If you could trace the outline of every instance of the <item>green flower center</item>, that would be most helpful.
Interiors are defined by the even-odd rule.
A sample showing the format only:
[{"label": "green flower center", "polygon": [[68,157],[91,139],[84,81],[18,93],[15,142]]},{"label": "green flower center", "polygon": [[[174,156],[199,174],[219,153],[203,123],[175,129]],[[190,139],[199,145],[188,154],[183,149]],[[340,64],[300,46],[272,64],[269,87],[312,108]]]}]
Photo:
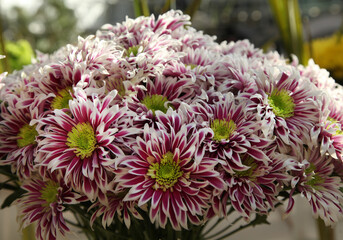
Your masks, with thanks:
[{"label": "green flower center", "polygon": [[145,96],[143,100],[140,102],[143,104],[150,110],[152,110],[153,114],[155,114],[155,111],[159,110],[163,112],[164,113],[166,113],[168,108],[164,106],[166,105],[165,104],[168,100],[165,96],[156,94],[152,94],[154,95],[149,95]]},{"label": "green flower center", "polygon": [[147,175],[156,180],[156,185],[153,187],[157,188],[155,189],[160,188],[164,191],[174,186],[174,185],[183,174],[183,171],[180,170],[180,165],[179,167],[178,163],[173,160],[173,153],[169,152],[167,152],[163,157],[160,162],[157,162],[150,165]]},{"label": "green flower center", "polygon": [[118,93],[121,97],[125,96],[126,92],[125,87],[123,83],[123,79],[115,79],[113,82],[114,87],[118,92]]},{"label": "green flower center", "polygon": [[36,144],[36,142],[35,140],[38,135],[38,133],[36,130],[36,125],[30,126],[32,125],[27,124],[22,127],[21,127],[17,136],[19,137],[17,140],[17,146],[20,148],[24,147],[31,144]]},{"label": "green flower center", "polygon": [[48,205],[57,201],[58,193],[59,184],[53,181],[48,181],[45,186],[40,190],[41,195],[40,199],[41,199],[47,202]]},{"label": "green flower center", "polygon": [[255,170],[257,169],[258,165],[252,157],[248,156],[247,158],[243,160],[243,164],[250,167],[249,169],[242,171],[235,171],[235,175],[238,177],[248,177],[252,179],[254,179],[253,175],[254,175]]},{"label": "green flower center", "polygon": [[327,126],[327,129],[331,128],[331,127],[335,129],[337,131],[332,135],[336,136],[339,135],[343,135],[343,132],[340,126],[338,121],[336,119],[329,117],[328,116],[327,121],[330,121],[331,123],[331,124]]},{"label": "green flower center", "polygon": [[269,105],[271,106],[273,111],[275,115],[279,117],[286,118],[290,117],[294,115],[294,110],[295,106],[293,98],[289,95],[288,91],[284,89],[279,90],[275,89],[270,95],[268,98]]},{"label": "green flower center", "polygon": [[313,188],[317,190],[320,190],[321,186],[320,185],[325,182],[325,179],[320,176],[316,174],[313,175],[307,180],[305,184],[312,187]]},{"label": "green flower center", "polygon": [[214,133],[214,135],[213,140],[218,141],[224,140],[228,140],[232,134],[237,128],[236,125],[233,120],[228,121],[221,119],[216,119],[212,121],[211,126],[210,126]]},{"label": "green flower center", "polygon": [[322,188],[321,184],[325,182],[325,179],[317,174],[316,172],[315,174],[316,167],[312,162],[309,167],[304,171],[307,176],[307,181],[304,183],[309,186],[317,190],[323,189]]},{"label": "green flower center", "polygon": [[135,57],[136,56],[138,55],[138,51],[140,47],[140,45],[134,45],[136,46],[132,46],[127,49],[126,52],[127,57],[130,57],[132,53]]},{"label": "green flower center", "polygon": [[70,93],[72,90],[72,88],[68,87],[66,88],[61,90],[57,93],[55,98],[53,99],[51,103],[51,107],[53,110],[56,109],[62,109],[69,108],[69,100],[72,100],[73,98]]},{"label": "green flower center", "polygon": [[93,128],[87,121],[87,123],[83,122],[85,123],[79,123],[74,127],[72,129],[68,134],[66,145],[70,147],[75,149],[74,153],[79,157],[82,159],[86,158],[91,156],[93,152],[96,148],[96,143],[97,145],[96,139]]}]

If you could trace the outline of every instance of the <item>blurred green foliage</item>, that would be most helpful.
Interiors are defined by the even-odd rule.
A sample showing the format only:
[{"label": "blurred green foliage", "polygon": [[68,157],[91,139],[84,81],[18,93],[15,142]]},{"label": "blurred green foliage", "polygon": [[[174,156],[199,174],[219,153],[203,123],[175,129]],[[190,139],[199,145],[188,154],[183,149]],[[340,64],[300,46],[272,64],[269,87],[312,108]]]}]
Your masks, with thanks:
[{"label": "blurred green foliage", "polygon": [[269,3],[279,30],[281,36],[282,42],[288,56],[295,54],[299,59],[300,63],[305,64],[307,63],[307,59],[305,59],[303,50],[304,46],[303,33],[303,27],[299,5],[298,0],[269,0]]},{"label": "blurred green foliage", "polygon": [[68,8],[62,0],[44,0],[37,10],[29,12],[23,8],[17,7],[12,8],[8,13],[2,15],[3,29],[4,38],[11,41],[15,41],[19,39],[24,39],[28,40],[33,48],[46,53],[52,53],[60,47],[68,43],[76,42],[78,33],[76,26],[77,20],[73,10]]},{"label": "blurred green foliage", "polygon": [[10,70],[18,70],[22,69],[23,66],[26,65],[30,64],[34,53],[29,42],[25,40],[20,40],[16,42],[11,42],[9,41],[5,42],[6,57],[7,59]]}]

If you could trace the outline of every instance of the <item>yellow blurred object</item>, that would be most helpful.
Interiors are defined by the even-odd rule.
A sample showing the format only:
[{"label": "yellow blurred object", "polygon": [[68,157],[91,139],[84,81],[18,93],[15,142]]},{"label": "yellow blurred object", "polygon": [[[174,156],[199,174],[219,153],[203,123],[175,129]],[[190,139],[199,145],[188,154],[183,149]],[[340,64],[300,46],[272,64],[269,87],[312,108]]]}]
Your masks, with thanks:
[{"label": "yellow blurred object", "polygon": [[343,80],[343,58],[342,60],[343,52],[343,36],[337,33],[329,37],[320,39],[316,39],[312,41],[312,56],[311,56],[314,60],[320,67],[325,68],[330,71],[332,77],[338,80]]}]

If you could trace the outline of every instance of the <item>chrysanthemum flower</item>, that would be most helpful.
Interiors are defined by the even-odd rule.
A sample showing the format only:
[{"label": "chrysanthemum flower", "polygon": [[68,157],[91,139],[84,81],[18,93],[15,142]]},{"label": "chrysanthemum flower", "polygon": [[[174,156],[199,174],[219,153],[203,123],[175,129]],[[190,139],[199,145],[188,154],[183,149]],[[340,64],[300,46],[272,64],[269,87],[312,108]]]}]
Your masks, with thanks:
[{"label": "chrysanthemum flower", "polygon": [[19,211],[18,215],[18,219],[21,223],[21,227],[24,228],[35,222],[36,224],[36,238],[42,240],[52,240],[59,239],[59,236],[64,236],[66,232],[70,231],[64,219],[63,215],[64,205],[77,203],[81,200],[80,195],[75,193],[60,180],[55,177],[44,180],[36,176],[31,178],[31,179],[23,184],[22,188],[27,191],[17,202]]},{"label": "chrysanthemum flower", "polygon": [[13,171],[21,178],[29,178],[34,169],[34,160],[37,149],[37,141],[38,133],[36,129],[36,125],[32,121],[39,119],[45,110],[45,99],[39,98],[34,99],[32,98],[26,98],[28,94],[22,93],[23,97],[19,97],[14,94],[7,96],[5,101],[1,103],[0,140],[0,165],[11,165]]},{"label": "chrysanthemum flower", "polygon": [[135,217],[136,219],[143,220],[142,216],[139,213],[136,208],[137,204],[137,201],[123,201],[124,196],[128,192],[124,191],[116,193],[110,192],[107,194],[107,198],[108,202],[104,204],[99,201],[95,202],[90,208],[91,209],[96,208],[90,220],[91,225],[93,225],[96,218],[102,216],[102,224],[104,228],[110,226],[113,222],[115,216],[117,216],[120,221],[125,223],[126,227],[130,229],[131,221],[131,215]]},{"label": "chrysanthemum flower", "polygon": [[257,105],[251,107],[256,111],[257,120],[262,121],[262,131],[266,137],[271,138],[275,136],[280,151],[284,152],[288,152],[290,148],[296,149],[303,146],[303,136],[308,135],[311,128],[319,122],[319,113],[320,101],[318,89],[311,83],[305,79],[300,79],[299,73],[292,68],[287,69],[270,69],[265,73],[259,73],[256,79],[257,89],[257,93],[249,98]]},{"label": "chrysanthemum flower", "polygon": [[232,173],[236,170],[245,170],[240,156],[245,153],[246,153],[256,160],[266,163],[270,160],[263,151],[272,142],[257,135],[260,128],[260,126],[255,120],[254,115],[246,111],[248,98],[236,105],[236,99],[232,93],[228,93],[213,104],[208,104],[204,102],[200,102],[192,106],[194,114],[197,116],[197,120],[200,125],[209,129],[209,133],[204,140],[205,147],[203,154],[208,153],[223,161],[222,166],[227,172]]},{"label": "chrysanthemum flower", "polygon": [[[219,178],[219,173],[214,170],[217,161],[205,157],[197,163],[195,160],[195,154],[199,145],[199,134],[192,123],[181,127],[179,131],[174,131],[173,125],[170,126],[170,132],[149,128],[147,124],[144,129],[144,138],[137,138],[137,143],[132,147],[134,152],[129,156],[122,157],[115,180],[120,186],[129,190],[123,201],[138,200],[138,207],[149,203],[149,210],[150,220],[165,228],[168,218],[174,230],[180,230],[181,226],[186,229],[188,220],[195,225],[200,223],[199,216],[203,215],[204,209],[208,208],[208,203],[211,196],[211,189],[215,188],[219,190],[226,188],[223,180]],[[177,125],[178,120],[174,119]]]},{"label": "chrysanthemum flower", "polygon": [[226,216],[229,210],[228,206],[232,206],[237,212],[247,219],[250,219],[251,216],[256,213],[261,214],[268,214],[268,211],[273,208],[278,201],[277,196],[282,188],[284,182],[288,182],[290,180],[290,176],[286,173],[287,161],[288,156],[277,153],[274,153],[275,148],[267,150],[267,154],[271,160],[266,164],[253,158],[247,154],[243,154],[241,157],[246,170],[237,170],[230,174],[223,170],[222,175],[221,175],[228,187],[227,191],[225,191],[220,195],[215,197],[207,215],[208,219],[215,215]]},{"label": "chrysanthemum flower", "polygon": [[[132,99],[128,99],[128,105],[129,109],[137,113],[137,114],[141,119],[144,123],[147,119],[153,120],[156,111],[160,111],[166,113],[169,108],[177,109],[182,101],[189,101],[189,97],[193,94],[195,84],[189,79],[178,79],[174,77],[166,77],[162,75],[158,75],[152,80],[148,79],[145,88],[137,87],[137,91],[136,96],[133,96]],[[144,124],[141,127],[143,128]]]},{"label": "chrysanthemum flower", "polygon": [[310,134],[311,139],[310,146],[319,146],[321,154],[324,155],[328,153],[333,158],[343,161],[343,130],[342,132],[343,116],[342,112],[343,110],[343,106],[341,103],[330,97],[323,97],[323,104],[321,108],[321,113],[320,122],[312,128]]},{"label": "chrysanthemum flower", "polygon": [[319,217],[323,219],[326,225],[332,225],[340,219],[343,211],[342,207],[343,199],[343,194],[341,191],[342,185],[340,177],[332,176],[334,166],[332,163],[332,158],[327,155],[321,155],[319,148],[304,150],[302,156],[300,155],[296,158],[297,165],[292,170],[291,174],[293,177],[291,184],[292,189],[290,194],[289,201],[285,214],[287,215],[292,209],[294,205],[293,192],[300,192],[302,196],[308,200],[312,208],[312,211],[315,217]]},{"label": "chrysanthemum flower", "polygon": [[225,57],[226,73],[224,78],[221,78],[220,81],[215,80],[215,85],[217,86],[217,90],[222,93],[226,93],[230,92],[235,95],[245,93],[249,96],[255,92],[256,87],[255,78],[256,78],[254,70],[262,67],[262,59],[250,58],[246,56],[241,56],[238,54],[231,54],[226,56]]},{"label": "chrysanthemum flower", "polygon": [[254,45],[247,40],[241,40],[235,42],[233,41],[229,42],[229,43],[225,41],[220,44],[219,48],[220,52],[224,54],[225,55],[236,54],[250,58],[256,58],[263,57],[263,53],[261,49],[255,48]]},{"label": "chrysanthemum flower", "polygon": [[181,78],[179,79],[190,78],[195,84],[195,90],[198,96],[202,90],[207,90],[216,85],[218,85],[229,77],[230,72],[228,71],[228,67],[227,60],[224,58],[217,52],[204,47],[195,49],[191,48],[185,48],[183,51],[183,55],[179,61],[170,61],[166,66],[163,72],[164,75],[169,76],[175,76]]},{"label": "chrysanthemum flower", "polygon": [[309,79],[315,86],[322,90],[326,90],[335,88],[335,81],[331,76],[330,78],[330,73],[325,69],[320,68],[312,59],[310,59],[307,66],[305,67],[301,65],[297,66],[300,72],[301,77]]},{"label": "chrysanthemum flower", "polygon": [[47,168],[48,170],[53,171],[60,169],[64,170],[64,178],[67,183],[71,183],[74,188],[79,190],[86,194],[90,199],[94,199],[102,192],[106,192],[110,176],[108,174],[107,167],[115,162],[116,156],[124,154],[120,146],[125,144],[124,138],[131,134],[137,133],[136,129],[128,125],[129,123],[124,116],[126,112],[124,108],[119,108],[118,105],[112,105],[112,102],[116,95],[116,92],[110,92],[102,101],[94,95],[92,100],[88,99],[83,91],[79,91],[76,99],[69,102],[70,111],[55,110],[54,114],[41,119],[39,127],[43,131],[40,135],[44,138],[38,144],[39,152],[35,161],[40,165]]},{"label": "chrysanthemum flower", "polygon": [[97,35],[99,38],[110,39],[116,38],[127,34],[127,33],[135,35],[136,34],[141,34],[145,31],[151,31],[158,35],[169,34],[178,29],[182,29],[182,27],[186,25],[190,25],[190,16],[182,14],[182,12],[178,10],[171,10],[159,16],[157,20],[155,19],[154,15],[147,17],[142,16],[135,19],[125,18],[127,19],[123,23],[119,23],[115,26],[108,24],[104,25],[101,30]]},{"label": "chrysanthemum flower", "polygon": [[[99,38],[108,38],[115,42],[118,47],[122,49],[122,60],[119,65],[127,66],[130,74],[127,74],[127,78],[132,82],[136,84],[143,81],[147,78],[163,72],[164,66],[171,61],[178,61],[180,55],[174,51],[179,47],[181,43],[171,38],[169,31],[160,31],[154,28],[155,20],[153,16],[149,17],[133,20],[135,21],[129,20],[116,26],[106,25],[103,27],[102,32],[97,33]],[[159,23],[161,28],[165,24]]]}]

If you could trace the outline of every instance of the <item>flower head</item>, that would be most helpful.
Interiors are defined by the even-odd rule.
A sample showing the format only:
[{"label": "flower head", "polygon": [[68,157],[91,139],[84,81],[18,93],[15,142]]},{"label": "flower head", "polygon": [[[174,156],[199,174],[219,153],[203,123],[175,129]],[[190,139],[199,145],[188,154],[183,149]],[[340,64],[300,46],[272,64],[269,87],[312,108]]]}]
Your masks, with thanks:
[{"label": "flower head", "polygon": [[196,120],[202,127],[206,127],[209,131],[204,140],[205,145],[203,153],[204,155],[208,154],[214,156],[222,161],[222,167],[232,174],[234,170],[242,170],[244,167],[240,156],[245,153],[257,160],[265,163],[270,161],[263,151],[271,142],[267,139],[261,137],[258,132],[260,127],[256,121],[254,121],[254,115],[248,112],[247,109],[248,99],[240,99],[240,103],[236,105],[236,98],[232,93],[228,93],[220,98],[212,104],[209,104],[203,101],[200,101],[196,104],[191,105],[192,109],[190,113],[196,116]]},{"label": "flower head", "polygon": [[257,119],[262,122],[262,131],[265,136],[269,138],[276,136],[276,140],[280,150],[285,153],[292,149],[302,148],[303,137],[307,135],[312,127],[319,122],[319,107],[321,103],[318,90],[309,82],[304,79],[299,79],[299,75],[294,69],[290,68],[275,72],[271,71],[267,73],[261,73],[256,82],[258,90],[256,94],[252,95],[250,98],[256,105],[251,107],[251,109],[255,108],[257,112]]},{"label": "flower head", "polygon": [[125,147],[125,137],[131,134],[137,133],[136,129],[128,126],[130,119],[126,114],[125,109],[119,109],[118,105],[112,105],[112,101],[115,97],[116,92],[109,93],[102,101],[95,96],[92,100],[88,99],[83,91],[79,91],[76,99],[69,102],[70,112],[59,110],[55,110],[52,115],[48,116],[40,121],[40,128],[43,129],[41,136],[44,138],[38,143],[39,153],[35,161],[40,165],[52,171],[59,169],[65,171],[64,179],[67,183],[71,183],[73,187],[80,190],[92,199],[96,198],[100,192],[106,193],[111,175],[106,168],[115,162],[117,156],[124,154],[122,149]]},{"label": "flower head", "polygon": [[195,160],[195,153],[200,144],[199,139],[199,134],[195,130],[191,124],[182,126],[179,130],[170,124],[170,133],[161,129],[159,131],[145,126],[143,138],[137,138],[137,142],[133,147],[134,151],[132,155],[128,156],[122,157],[117,172],[117,177],[116,182],[125,189],[129,190],[123,201],[128,201],[137,200],[139,207],[149,202],[150,221],[157,223],[160,227],[165,227],[168,219],[175,230],[179,230],[181,226],[186,229],[188,220],[194,224],[200,224],[200,217],[203,215],[204,209],[209,208],[207,203],[211,196],[210,189],[216,188],[219,190],[226,188],[223,182],[219,177],[219,173],[213,170],[217,162],[210,158],[203,158],[198,164]]},{"label": "flower head", "polygon": [[17,97],[16,95],[9,96],[8,100],[1,103],[1,113],[0,130],[2,134],[0,134],[0,158],[5,157],[6,158],[0,161],[0,165],[11,165],[13,171],[21,178],[29,178],[34,169],[34,159],[36,155],[37,147],[37,141],[38,133],[34,121],[40,119],[46,106],[45,99],[41,98],[32,99],[34,98]]},{"label": "flower head", "polygon": [[312,149],[304,150],[302,157],[300,154],[296,160],[297,163],[292,170],[292,176],[294,176],[291,182],[292,189],[287,209],[286,210],[286,215],[290,212],[294,204],[294,200],[292,196],[295,191],[299,191],[308,201],[311,206],[314,215],[323,219],[326,225],[331,225],[338,221],[341,217],[342,211],[343,194],[340,190],[342,186],[341,179],[336,176],[332,176],[334,166],[331,157],[326,155],[321,155],[319,147]]},{"label": "flower head", "polygon": [[22,185],[23,189],[27,191],[17,202],[19,210],[18,220],[20,220],[22,229],[26,227],[32,223],[36,222],[36,238],[42,240],[48,239],[53,240],[65,235],[65,233],[70,231],[63,216],[64,205],[79,203],[80,196],[72,191],[71,188],[66,186],[62,181],[55,177],[48,179],[42,179],[38,177],[34,177]]}]

